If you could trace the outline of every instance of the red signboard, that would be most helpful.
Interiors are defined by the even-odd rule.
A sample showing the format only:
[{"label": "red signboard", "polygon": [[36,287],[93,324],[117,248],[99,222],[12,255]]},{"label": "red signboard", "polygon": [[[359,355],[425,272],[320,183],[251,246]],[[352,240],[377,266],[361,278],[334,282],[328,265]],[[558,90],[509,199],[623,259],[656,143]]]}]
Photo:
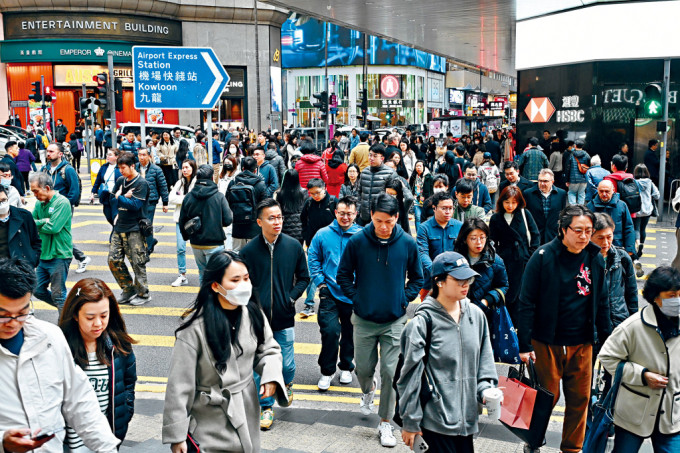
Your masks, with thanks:
[{"label": "red signboard", "polygon": [[398,98],[400,94],[400,83],[399,78],[393,75],[382,75],[380,84],[381,94],[381,98]]}]

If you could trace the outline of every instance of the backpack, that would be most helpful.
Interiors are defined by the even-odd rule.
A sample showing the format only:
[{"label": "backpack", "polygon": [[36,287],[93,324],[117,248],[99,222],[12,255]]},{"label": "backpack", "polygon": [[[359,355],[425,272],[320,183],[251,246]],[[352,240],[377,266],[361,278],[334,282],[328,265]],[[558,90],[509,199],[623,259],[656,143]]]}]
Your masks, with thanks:
[{"label": "backpack", "polygon": [[493,172],[494,167],[481,167],[480,169],[484,175],[484,182],[490,194],[495,193],[498,189],[498,181],[496,177]]},{"label": "backpack", "polygon": [[[422,316],[426,322],[426,334],[424,350],[425,354],[422,360],[424,365],[424,370],[421,379],[420,393],[419,398],[421,407],[424,411],[425,404],[432,398],[434,391],[433,379],[428,375],[427,366],[431,342],[432,326],[432,320],[430,314],[426,312],[416,313],[416,316]],[[400,395],[397,387],[397,383],[400,379],[404,361],[403,353],[400,353],[396,367],[392,385],[396,395],[396,406],[393,420],[398,426],[403,427],[403,421],[401,414],[399,403]]]},{"label": "backpack", "polygon": [[[78,180],[79,190],[77,198],[74,207],[76,207],[80,205],[81,198],[82,194],[82,181],[78,174]],[[66,165],[59,170],[60,175],[64,181],[67,187],[67,190],[70,191],[70,188],[68,180],[66,177]],[[48,165],[43,166],[41,171],[45,173],[49,174]]]},{"label": "backpack", "polygon": [[627,205],[630,212],[632,214],[639,212],[642,206],[642,200],[639,187],[634,178],[626,178],[617,182],[617,191],[620,195],[620,199]]},{"label": "backpack", "polygon": [[583,164],[580,163],[579,159],[574,156],[574,158],[577,164],[578,170],[581,174],[587,174],[585,173],[589,170],[590,166]]},{"label": "backpack", "polygon": [[254,190],[253,186],[240,182],[235,182],[233,186],[227,191],[226,196],[227,200],[232,211],[234,224],[248,225],[256,221],[256,204]]}]

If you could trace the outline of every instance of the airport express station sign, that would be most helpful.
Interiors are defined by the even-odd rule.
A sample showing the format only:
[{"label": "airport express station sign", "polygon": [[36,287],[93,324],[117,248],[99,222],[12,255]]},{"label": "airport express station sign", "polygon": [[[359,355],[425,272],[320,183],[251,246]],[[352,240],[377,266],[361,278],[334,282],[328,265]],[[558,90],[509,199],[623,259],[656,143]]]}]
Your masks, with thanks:
[{"label": "airport express station sign", "polygon": [[132,51],[134,86],[134,107],[139,110],[150,109],[213,109],[230,79],[212,48],[133,46]]}]

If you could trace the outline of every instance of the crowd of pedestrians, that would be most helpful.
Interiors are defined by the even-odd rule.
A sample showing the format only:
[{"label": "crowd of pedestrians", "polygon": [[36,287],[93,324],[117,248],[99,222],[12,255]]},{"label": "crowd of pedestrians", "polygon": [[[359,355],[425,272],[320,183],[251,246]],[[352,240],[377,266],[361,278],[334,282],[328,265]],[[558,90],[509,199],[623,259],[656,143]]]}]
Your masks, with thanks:
[{"label": "crowd of pedestrians", "polygon": [[[680,270],[662,266],[649,274],[642,296],[650,305],[639,311],[636,275],[641,277],[646,228],[659,196],[651,157],[629,174],[625,152],[611,158],[611,172],[602,168],[601,157],[587,153],[583,140],[564,143],[555,137],[530,138],[524,152],[514,153],[514,129],[427,141],[410,133],[378,137],[356,129],[349,137],[339,133],[320,151],[308,137],[215,130],[200,137],[192,150],[179,133],[164,132],[157,145],[128,134],[118,151],[108,150],[89,199],[97,198],[111,227],[108,265],[123,293],[116,298],[103,281],[84,277],[67,294],[66,281],[71,260],[77,259],[77,273],[85,272],[90,259],[75,247],[71,231],[73,214],[83,196],[76,163],[66,160],[62,143],[50,143],[45,150],[47,162],[40,170],[27,172],[16,143],[10,142],[0,167],[0,341],[1,393],[10,407],[0,423],[3,451],[74,451],[116,451],[134,414],[135,355],[118,305],[147,305],[152,299],[145,271],[157,243],[153,226],[155,210],[174,210],[178,276],[169,286],[189,285],[185,254],[189,242],[198,268],[199,291],[177,330],[165,399],[162,438],[175,453],[185,453],[195,443],[204,451],[259,451],[260,431],[275,426],[275,403],[285,408],[294,401],[296,317],[316,316],[321,336],[318,389],[326,392],[336,378],[341,385],[350,385],[354,372],[360,385],[359,412],[373,414],[379,388],[377,439],[383,448],[397,445],[393,417],[403,422],[402,439],[409,448],[423,441],[435,452],[472,452],[481,406],[499,383],[491,338],[499,329],[492,315],[499,307],[507,307],[518,338],[518,360],[535,362],[536,376],[557,402],[562,391],[566,403],[560,451],[576,453],[584,446],[595,357],[611,376],[625,362],[620,398],[626,410],[616,410],[615,452],[637,451],[642,438],[651,436],[657,452],[671,451],[680,442],[673,355],[680,332]],[[33,296],[58,308],[60,316],[58,328],[33,318]],[[26,193],[37,198],[32,214],[22,208]],[[42,399],[25,402],[25,393],[40,387]],[[406,309],[416,298],[421,302],[409,324]],[[422,398],[424,374],[433,398]],[[46,433],[30,432],[25,426],[42,426]],[[303,309],[296,314],[295,303],[305,295]],[[205,140],[212,140],[213,155],[209,157]],[[540,445],[526,445],[525,452],[539,451]],[[36,420],[53,420],[51,428]]]}]

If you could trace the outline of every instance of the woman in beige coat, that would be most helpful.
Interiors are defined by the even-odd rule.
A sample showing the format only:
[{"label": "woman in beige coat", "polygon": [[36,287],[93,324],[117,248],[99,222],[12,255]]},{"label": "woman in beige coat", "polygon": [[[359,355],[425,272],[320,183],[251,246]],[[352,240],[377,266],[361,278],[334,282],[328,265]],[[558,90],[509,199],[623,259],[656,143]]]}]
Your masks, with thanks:
[{"label": "woman in beige coat", "polygon": [[599,355],[599,360],[607,371],[614,375],[620,361],[625,362],[622,378],[614,408],[614,423],[616,427],[614,453],[638,452],[644,439],[650,436],[655,453],[679,452],[680,446],[680,271],[669,266],[660,266],[649,275],[642,293],[649,305],[631,316],[617,327],[604,344]]},{"label": "woman in beige coat", "polygon": [[[201,287],[193,306],[185,316],[186,320],[177,330],[168,381],[163,418],[162,442],[171,445],[172,453],[186,453],[188,433],[200,446],[202,452],[260,452],[259,397],[276,396],[281,405],[288,405],[283,379],[281,350],[259,305],[252,297],[252,289],[246,265],[234,252],[221,252],[212,255],[207,265]],[[257,389],[253,372],[259,375],[263,384]]]},{"label": "woman in beige coat", "polygon": [[177,181],[178,177],[176,166],[176,154],[178,149],[179,143],[173,138],[169,132],[163,132],[160,142],[158,143],[157,154],[160,162],[160,166],[163,172],[169,188],[172,188]]}]

